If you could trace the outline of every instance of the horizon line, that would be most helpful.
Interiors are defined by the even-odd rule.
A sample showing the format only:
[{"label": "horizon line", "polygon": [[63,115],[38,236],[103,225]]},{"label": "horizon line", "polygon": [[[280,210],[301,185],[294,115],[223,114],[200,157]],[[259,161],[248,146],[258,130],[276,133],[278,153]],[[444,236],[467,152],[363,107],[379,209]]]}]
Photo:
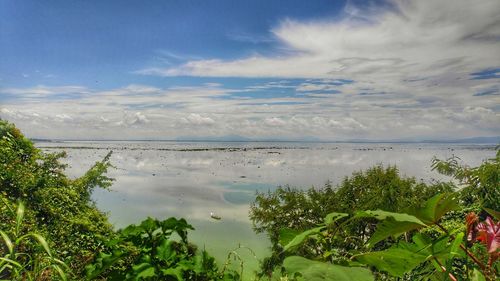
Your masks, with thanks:
[{"label": "horizon line", "polygon": [[[241,143],[264,142],[302,143],[456,143],[454,144],[467,143],[472,144],[476,142],[482,144],[493,144],[500,145],[500,136],[493,136],[491,137],[475,137],[459,139],[445,139],[441,140],[437,139],[411,140],[384,140],[362,139],[340,140],[294,140],[272,139],[258,139],[254,140],[250,139],[246,140],[202,139],[62,139],[40,138],[27,138],[35,142],[88,142],[92,141],[111,142],[206,142],[215,143],[220,142]],[[490,138],[495,140],[489,141]],[[481,141],[480,139],[486,139]]]}]

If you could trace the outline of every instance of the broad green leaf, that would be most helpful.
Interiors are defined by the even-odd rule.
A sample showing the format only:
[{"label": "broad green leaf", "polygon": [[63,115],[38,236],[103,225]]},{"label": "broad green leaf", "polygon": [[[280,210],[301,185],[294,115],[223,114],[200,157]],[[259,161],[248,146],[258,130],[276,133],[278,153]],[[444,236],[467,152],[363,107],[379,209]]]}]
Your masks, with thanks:
[{"label": "broad green leaf", "polygon": [[423,206],[419,208],[413,208],[410,213],[421,220],[423,222],[428,225],[431,225],[439,221],[442,216],[446,213],[450,211],[455,210],[459,207],[458,202],[458,195],[451,193],[449,194],[439,194],[427,200]]},{"label": "broad green leaf", "polygon": [[161,271],[163,275],[168,276],[176,277],[178,281],[179,280],[184,280],[184,279],[183,275],[185,271],[188,271],[193,269],[193,265],[190,261],[184,260],[183,260],[179,262],[175,268],[170,268],[162,270]]},{"label": "broad green leaf", "polygon": [[324,222],[327,225],[332,224],[332,223],[345,217],[350,216],[346,213],[339,213],[333,212],[331,213],[330,213],[325,217]]},{"label": "broad green leaf", "polygon": [[134,273],[133,279],[135,280],[139,280],[146,279],[149,277],[153,277],[156,275],[155,270],[155,269],[151,264],[147,263],[141,263],[141,264],[133,266],[132,268]]},{"label": "broad green leaf", "polygon": [[148,218],[141,222],[142,223],[138,226],[144,231],[148,233],[151,233],[155,231],[159,226],[158,220],[148,217]]},{"label": "broad green leaf", "polygon": [[[121,236],[126,237],[133,237],[141,234],[143,230],[142,229],[142,228],[132,224],[132,225],[127,226],[126,228],[120,231]],[[120,240],[116,240],[112,242],[121,242]]]},{"label": "broad green leaf", "polygon": [[206,251],[202,251],[201,253],[197,254],[194,258],[194,263],[193,268],[194,272],[198,273],[198,274],[203,272],[205,269],[205,262],[209,262],[208,261],[207,259],[208,255]]},{"label": "broad green leaf", "polygon": [[119,251],[116,251],[112,253],[114,254],[109,254],[101,252],[98,257],[94,263],[87,266],[86,267],[86,275],[88,280],[90,280],[94,279],[100,275],[100,274],[106,270],[122,257],[123,253]]},{"label": "broad green leaf", "polygon": [[161,271],[164,276],[170,276],[175,278],[179,281],[184,280],[183,276],[183,272],[182,268],[178,267],[174,268],[162,269]]},{"label": "broad green leaf", "polygon": [[451,254],[457,256],[455,255],[460,255],[464,253],[461,251],[459,251],[460,246],[463,240],[465,234],[463,232],[459,232],[461,233],[457,234],[451,246],[450,251]]},{"label": "broad green leaf", "polygon": [[360,211],[355,214],[355,217],[363,218],[367,217],[371,217],[376,219],[379,220],[384,220],[390,217],[394,218],[396,221],[405,222],[411,222],[425,226],[424,222],[423,222],[418,218],[412,215],[411,215],[404,213],[389,212],[387,211],[379,210],[371,211],[373,210],[369,210],[367,211]]},{"label": "broad green leaf", "polygon": [[296,236],[284,247],[284,251],[289,251],[289,250],[298,246],[303,243],[303,241],[309,237],[311,235],[319,233],[324,227],[325,226],[322,226],[307,230],[301,233]]},{"label": "broad green leaf", "polygon": [[176,229],[178,225],[178,221],[176,218],[172,217],[161,222],[161,226],[163,231],[172,230],[172,231]]},{"label": "broad green leaf", "polygon": [[169,230],[173,230],[173,231],[177,230],[186,229],[194,230],[194,228],[192,225],[188,224],[186,220],[182,218],[178,220],[176,218],[172,217],[160,223],[163,230],[164,231]]},{"label": "broad green leaf", "polygon": [[421,233],[417,233],[412,236],[413,243],[414,242],[418,247],[423,248],[427,247],[432,244],[432,239],[426,234]]},{"label": "broad green leaf", "polygon": [[432,258],[431,257],[430,261],[433,266],[435,270],[433,274],[431,275],[431,279],[433,280],[437,278],[439,279],[437,280],[444,280],[441,275],[442,268],[441,266],[436,259]]},{"label": "broad green leaf", "polygon": [[427,254],[417,253],[409,250],[397,248],[391,248],[383,251],[370,252],[354,256],[354,259],[364,264],[376,267],[379,271],[384,271],[394,276],[401,277],[407,272],[409,272],[427,259]]},{"label": "broad green leaf", "polygon": [[375,279],[369,269],[360,267],[348,267],[315,261],[310,260],[299,256],[292,256],[285,259],[283,265],[287,273],[292,276],[299,272],[303,279],[309,281],[329,280],[342,281],[349,281],[353,280],[360,281],[370,281]]},{"label": "broad green leaf", "polygon": [[493,216],[494,219],[498,221],[499,219],[500,221],[500,212],[494,210],[489,208],[483,208],[486,212],[492,216]]},{"label": "broad green leaf", "polygon": [[486,281],[486,278],[484,276],[478,269],[474,268],[471,279],[471,281]]},{"label": "broad green leaf", "polygon": [[397,213],[379,210],[374,211],[361,211],[356,213],[355,217],[363,218],[370,217],[374,218],[378,220],[382,220],[382,222],[378,224],[375,232],[372,236],[367,243],[370,248],[377,243],[390,236],[395,237],[400,235],[405,232],[419,228],[425,226],[423,222],[416,217],[408,214],[402,213]]},{"label": "broad green leaf", "polygon": [[[397,247],[405,249],[415,252],[428,255],[428,259],[433,258],[443,259],[445,261],[455,256],[461,256],[461,252],[453,252],[452,248],[454,244],[449,243],[450,236],[444,235],[436,239],[432,239],[432,238],[426,235],[421,233],[417,233],[411,238],[416,244],[405,243],[407,242],[400,242]],[[455,245],[457,248],[460,245]],[[458,240],[461,241],[461,238]]]},{"label": "broad green leaf", "polygon": [[187,241],[187,230],[194,230],[193,226],[189,224],[188,224],[186,220],[182,218],[178,220],[172,217],[162,222],[161,221],[161,225],[162,231],[166,234],[168,234],[174,231],[181,237],[182,241],[186,243]]},{"label": "broad green leaf", "polygon": [[291,241],[292,241],[294,237],[301,233],[300,231],[288,228],[282,228],[284,229],[280,229],[279,240],[280,244],[282,245],[286,245]]},{"label": "broad green leaf", "polygon": [[391,217],[378,224],[375,232],[370,238],[367,242],[368,247],[373,247],[377,243],[389,237],[390,236],[396,238],[402,234],[409,231],[422,227],[422,225],[417,223],[404,221],[397,221]]},{"label": "broad green leaf", "polygon": [[172,248],[172,241],[165,239],[164,238],[161,242],[161,243],[157,248],[157,257],[161,260],[165,261],[169,261],[174,255],[175,257],[175,252]]}]

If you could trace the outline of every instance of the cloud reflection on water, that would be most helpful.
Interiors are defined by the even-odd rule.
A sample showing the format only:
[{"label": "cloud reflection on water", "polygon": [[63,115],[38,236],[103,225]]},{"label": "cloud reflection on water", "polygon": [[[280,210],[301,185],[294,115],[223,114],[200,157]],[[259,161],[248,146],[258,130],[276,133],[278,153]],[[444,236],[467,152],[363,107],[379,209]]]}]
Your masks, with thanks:
[{"label": "cloud reflection on water", "polygon": [[[148,216],[166,218],[171,216],[187,218],[197,229],[192,235],[195,242],[204,243],[220,259],[239,243],[252,246],[255,251],[262,254],[269,243],[262,235],[258,236],[252,232],[248,215],[249,205],[254,198],[256,191],[265,192],[281,185],[303,188],[323,186],[328,180],[335,184],[353,172],[381,163],[385,165],[397,165],[403,174],[421,179],[447,179],[430,170],[432,156],[444,158],[456,155],[469,165],[476,165],[494,154],[493,147],[449,145],[427,144],[289,144],[266,144],[269,149],[252,149],[264,146],[260,143],[206,143],[140,142],[121,143],[117,142],[68,142],[64,143],[37,143],[46,150],[54,150],[47,147],[65,147],[68,153],[69,173],[74,176],[80,175],[96,161],[102,159],[108,149],[114,151],[111,161],[116,168],[109,173],[116,180],[110,191],[96,190],[93,197],[98,207],[109,213],[110,220],[118,227],[137,222]],[[235,147],[231,150],[190,151],[208,147]],[[211,211],[222,217],[222,221],[215,221],[209,217]]]}]

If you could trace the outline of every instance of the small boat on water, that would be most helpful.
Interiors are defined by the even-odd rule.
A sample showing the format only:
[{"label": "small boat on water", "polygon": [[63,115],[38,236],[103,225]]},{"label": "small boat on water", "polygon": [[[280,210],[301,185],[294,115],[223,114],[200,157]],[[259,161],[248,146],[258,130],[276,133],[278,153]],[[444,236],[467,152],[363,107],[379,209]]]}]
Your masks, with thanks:
[{"label": "small boat on water", "polygon": [[221,217],[217,215],[213,212],[210,212],[210,217],[213,219],[217,220],[221,220]]}]

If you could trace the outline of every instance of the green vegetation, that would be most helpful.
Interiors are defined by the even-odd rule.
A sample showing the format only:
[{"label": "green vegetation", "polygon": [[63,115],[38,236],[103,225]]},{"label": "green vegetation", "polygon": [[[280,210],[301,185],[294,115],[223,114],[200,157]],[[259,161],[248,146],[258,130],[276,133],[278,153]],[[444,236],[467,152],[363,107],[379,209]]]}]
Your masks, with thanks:
[{"label": "green vegetation", "polygon": [[[264,261],[261,275],[271,274],[276,264],[280,264],[285,258],[280,240],[284,236],[288,236],[316,226],[321,223],[328,214],[333,212],[344,213],[351,213],[362,210],[374,210],[379,209],[387,211],[398,212],[424,201],[436,194],[446,192],[450,192],[454,189],[452,184],[437,183],[429,186],[414,179],[401,177],[396,167],[388,167],[376,166],[365,171],[357,172],[350,177],[346,177],[340,185],[335,188],[328,184],[322,189],[310,189],[306,191],[288,188],[279,188],[274,192],[263,194],[258,194],[254,203],[251,208],[250,215],[256,231],[268,233],[272,243],[272,256]],[[346,261],[351,257],[350,251],[359,251],[375,231],[377,220],[371,217],[358,217],[348,223],[344,228],[331,242],[333,251],[325,253],[326,249],[318,248],[317,241],[312,241],[298,250],[301,256],[312,258],[326,253],[331,261]]]},{"label": "green vegetation", "polygon": [[[40,280],[54,272],[63,280],[68,280],[65,272],[66,268],[66,264],[54,257],[45,238],[38,234],[33,232],[23,233],[22,231],[25,208],[23,204],[19,203],[16,213],[7,205],[11,214],[15,216],[13,236],[9,236],[6,232],[0,230],[0,235],[3,241],[3,245],[7,250],[6,256],[0,257],[0,278],[3,279],[9,277],[13,280]],[[43,249],[41,252],[36,250],[37,246]]]},{"label": "green vegetation", "polygon": [[[197,251],[196,246],[188,242],[187,231],[195,229],[183,219],[170,218],[164,221],[148,218],[139,225],[131,225],[120,231],[118,237],[108,242],[112,253],[100,253],[95,262],[87,267],[87,279],[94,279],[98,277],[104,277],[108,280],[138,280],[151,278],[162,280],[239,280],[239,275],[232,271],[219,271],[214,259],[205,251]],[[179,241],[172,239],[172,234],[177,234]]]},{"label": "green vegetation", "polygon": [[[11,124],[0,120],[0,224],[1,236],[3,242],[0,246],[0,280],[55,280],[60,279],[83,280],[91,279],[114,280],[205,280],[224,279],[239,280],[239,275],[231,270],[219,270],[213,258],[204,251],[198,252],[195,246],[187,242],[187,230],[192,228],[185,220],[172,218],[162,222],[151,219],[146,220],[140,226],[130,226],[120,231],[114,231],[105,214],[98,210],[91,198],[94,188],[108,188],[114,181],[105,175],[111,165],[109,161],[111,152],[101,161],[95,163],[82,177],[71,179],[64,174],[65,165],[60,162],[66,153],[45,153],[38,149]],[[169,238],[174,231],[182,239],[178,241]],[[16,208],[23,212],[13,212]]]},{"label": "green vegetation", "polygon": [[[432,167],[439,172],[451,176],[455,182],[426,184],[400,175],[396,167],[377,166],[345,178],[338,186],[327,185],[323,188],[303,191],[286,187],[258,195],[249,212],[256,231],[267,233],[272,243],[272,255],[262,261],[262,271],[255,277],[264,280],[497,280],[499,275],[500,239],[499,207],[500,197],[500,149],[495,156],[477,167],[468,167],[459,163],[457,158],[433,161]],[[66,166],[60,162],[65,153],[45,153],[38,149],[12,125],[0,119],[0,280],[241,280],[241,274],[224,266],[218,267],[213,257],[189,242],[187,233],[195,229],[183,219],[171,218],[160,220],[149,218],[137,225],[131,225],[121,230],[113,230],[105,215],[97,209],[91,198],[94,188],[109,188],[113,180],[105,175],[111,166],[109,153],[103,160],[96,163],[81,177],[74,179],[68,178],[64,173]]]},{"label": "green vegetation", "polygon": [[[500,225],[497,208],[500,201],[500,149],[494,158],[484,162],[478,167],[472,168],[459,164],[456,158],[433,161],[433,168],[442,173],[453,176],[462,186],[458,188],[452,183],[436,183],[429,185],[418,183],[412,178],[401,178],[395,167],[385,168],[378,166],[346,178],[336,189],[327,184],[322,190],[311,189],[307,191],[286,188],[280,188],[274,192],[259,194],[251,208],[250,216],[257,232],[267,232],[273,244],[271,256],[263,261],[260,276],[267,276],[271,279],[281,276],[306,280],[322,280],[326,275],[341,280],[341,276],[347,276],[353,280],[363,280],[345,272],[332,275],[334,268],[368,266],[373,272],[371,279],[388,280],[497,280],[499,268]],[[302,263],[314,262],[314,270],[301,271],[297,261],[299,256]]]},{"label": "green vegetation", "polygon": [[[391,279],[390,276],[410,280],[458,280],[457,276],[474,280],[495,280],[498,276],[498,267],[500,228],[500,222],[494,223],[490,216],[486,221],[470,227],[472,222],[478,220],[468,220],[467,224],[468,228],[467,232],[458,229],[448,230],[439,223],[448,212],[459,209],[458,196],[454,194],[439,194],[430,199],[422,206],[407,213],[396,213],[379,210],[375,211],[359,211],[351,215],[344,213],[332,213],[328,215],[320,226],[305,231],[290,239],[282,239],[283,251],[289,256],[285,258],[282,269],[284,273],[294,275],[302,266],[295,261],[300,258],[305,263],[312,263],[312,260],[297,256],[297,247],[304,245],[308,239],[315,240],[328,253],[314,257],[314,263],[322,262],[323,266],[318,266],[300,272],[306,280],[313,280],[311,273],[317,276],[337,276],[333,270],[335,264],[338,271],[362,265],[373,267],[376,272],[386,273],[386,276],[378,275],[379,279]],[[337,265],[329,259],[329,252],[336,250],[331,242],[342,231],[349,222],[358,218],[374,218],[380,221],[377,225],[376,231],[366,243],[366,248],[363,252],[351,251],[351,258],[342,265]],[[404,234],[415,231],[410,238],[404,237],[383,250],[373,250],[374,245],[389,238],[396,239]],[[373,280],[373,276],[358,276],[364,271],[356,270],[351,273],[339,273],[335,280],[347,275],[352,280]],[[436,236],[425,231],[436,226],[440,229]],[[469,248],[464,242],[468,241],[475,244]],[[469,237],[482,236],[476,240]],[[467,272],[461,271],[464,264]]]},{"label": "green vegetation", "polygon": [[[106,216],[96,208],[90,197],[93,190],[98,187],[107,188],[113,181],[104,175],[109,167],[109,155],[102,161],[97,163],[82,177],[75,179],[70,179],[63,173],[66,166],[58,160],[66,155],[62,153],[46,154],[35,148],[32,143],[21,134],[13,125],[0,121],[0,199],[4,202],[0,214],[1,229],[7,233],[15,233],[15,225],[8,223],[15,220],[11,212],[5,211],[15,206],[20,201],[26,204],[24,227],[26,232],[35,232],[47,238],[49,244],[55,256],[65,261],[75,275],[81,274],[86,263],[94,258],[95,253],[103,250],[106,239],[113,235],[112,227],[108,222]],[[27,249],[29,256],[35,253]]]}]

